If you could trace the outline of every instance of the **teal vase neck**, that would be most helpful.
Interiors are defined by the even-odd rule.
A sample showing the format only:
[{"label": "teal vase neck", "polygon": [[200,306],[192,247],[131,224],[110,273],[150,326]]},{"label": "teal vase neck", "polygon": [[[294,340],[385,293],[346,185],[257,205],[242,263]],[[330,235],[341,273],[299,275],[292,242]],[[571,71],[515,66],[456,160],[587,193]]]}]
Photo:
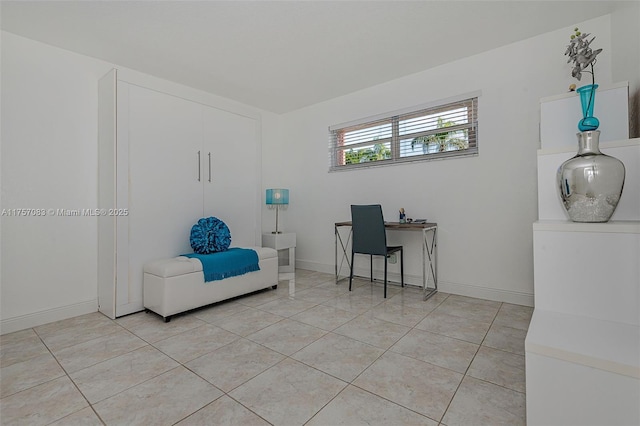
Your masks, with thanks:
[{"label": "teal vase neck", "polygon": [[582,86],[576,90],[580,97],[583,117],[578,124],[578,129],[582,132],[593,131],[598,129],[599,125],[599,121],[593,114],[596,90],[599,86],[596,84]]},{"label": "teal vase neck", "polygon": [[576,90],[578,92],[576,93],[582,94],[583,92],[587,92],[593,90],[595,91],[599,86],[598,84],[592,84],[588,85],[582,86]]}]

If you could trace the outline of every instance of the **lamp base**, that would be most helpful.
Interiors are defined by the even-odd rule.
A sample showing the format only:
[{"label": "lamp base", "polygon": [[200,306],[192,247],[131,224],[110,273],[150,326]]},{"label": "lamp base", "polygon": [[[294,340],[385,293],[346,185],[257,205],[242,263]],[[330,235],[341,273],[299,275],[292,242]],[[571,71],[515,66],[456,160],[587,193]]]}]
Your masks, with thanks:
[{"label": "lamp base", "polygon": [[275,234],[281,234],[284,232],[280,231],[273,231],[270,233]]}]

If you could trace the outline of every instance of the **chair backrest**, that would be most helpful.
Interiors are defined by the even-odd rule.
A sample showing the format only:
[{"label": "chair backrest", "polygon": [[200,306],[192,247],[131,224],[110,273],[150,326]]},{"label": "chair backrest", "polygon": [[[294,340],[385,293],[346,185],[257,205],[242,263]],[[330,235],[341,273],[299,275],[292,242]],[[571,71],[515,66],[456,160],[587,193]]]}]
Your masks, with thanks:
[{"label": "chair backrest", "polygon": [[386,255],[386,235],[382,209],[381,205],[351,205],[352,229],[353,233],[352,238],[352,252],[359,253],[377,255]]}]

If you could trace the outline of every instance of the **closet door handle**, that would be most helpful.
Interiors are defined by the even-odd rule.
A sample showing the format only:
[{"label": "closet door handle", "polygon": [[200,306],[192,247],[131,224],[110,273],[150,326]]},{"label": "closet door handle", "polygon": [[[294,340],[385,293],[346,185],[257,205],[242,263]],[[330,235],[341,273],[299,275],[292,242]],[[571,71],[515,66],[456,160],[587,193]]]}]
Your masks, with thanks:
[{"label": "closet door handle", "polygon": [[209,151],[208,155],[209,169],[209,178],[208,180],[209,182],[213,181],[211,179],[211,154]]},{"label": "closet door handle", "polygon": [[201,179],[201,152],[199,151],[197,152],[198,160],[198,180],[200,183]]}]

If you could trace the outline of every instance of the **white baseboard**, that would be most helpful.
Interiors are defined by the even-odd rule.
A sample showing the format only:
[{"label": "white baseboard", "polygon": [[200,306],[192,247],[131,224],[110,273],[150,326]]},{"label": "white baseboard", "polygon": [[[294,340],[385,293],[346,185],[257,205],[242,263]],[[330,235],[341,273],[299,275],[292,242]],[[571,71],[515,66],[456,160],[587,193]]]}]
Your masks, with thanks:
[{"label": "white baseboard", "polygon": [[335,274],[335,266],[333,265],[324,264],[316,262],[296,259],[295,262],[295,269],[301,269],[319,272],[326,273]]},{"label": "white baseboard", "polygon": [[[447,293],[514,304],[534,307],[534,294],[478,286],[476,285],[447,282],[440,278],[438,285],[438,290]],[[310,270],[319,272],[335,274],[335,266],[310,261],[296,260],[296,268]],[[411,285],[422,286],[422,276],[405,274],[405,283]],[[363,277],[368,277],[370,273],[369,269],[356,267],[354,274]],[[388,280],[394,282],[400,282],[400,277],[399,273],[388,273]],[[381,280],[383,279],[383,272],[374,270],[374,278]],[[341,273],[341,277],[348,276],[349,270],[344,264]],[[428,286],[432,286],[431,280]]]},{"label": "white baseboard", "polygon": [[98,301],[95,299],[89,301],[83,302],[24,315],[0,320],[0,335],[31,328],[61,320],[98,311]]},{"label": "white baseboard", "polygon": [[[335,274],[335,266],[308,261],[296,260],[296,268],[332,274]],[[422,277],[405,273],[404,278],[406,283],[410,285],[422,286]],[[370,277],[370,269],[360,267],[356,267],[354,271],[354,275],[360,277]],[[388,272],[388,280],[395,283],[400,283],[400,274],[396,272]],[[349,269],[344,263],[340,273],[341,278],[349,276]],[[374,279],[379,280],[383,280],[383,271],[374,270]]]},{"label": "white baseboard", "polygon": [[454,294],[477,298],[502,302],[526,306],[533,307],[534,305],[534,295],[531,293],[525,293],[512,291],[465,284],[447,282],[440,280],[438,287],[439,291]]}]

